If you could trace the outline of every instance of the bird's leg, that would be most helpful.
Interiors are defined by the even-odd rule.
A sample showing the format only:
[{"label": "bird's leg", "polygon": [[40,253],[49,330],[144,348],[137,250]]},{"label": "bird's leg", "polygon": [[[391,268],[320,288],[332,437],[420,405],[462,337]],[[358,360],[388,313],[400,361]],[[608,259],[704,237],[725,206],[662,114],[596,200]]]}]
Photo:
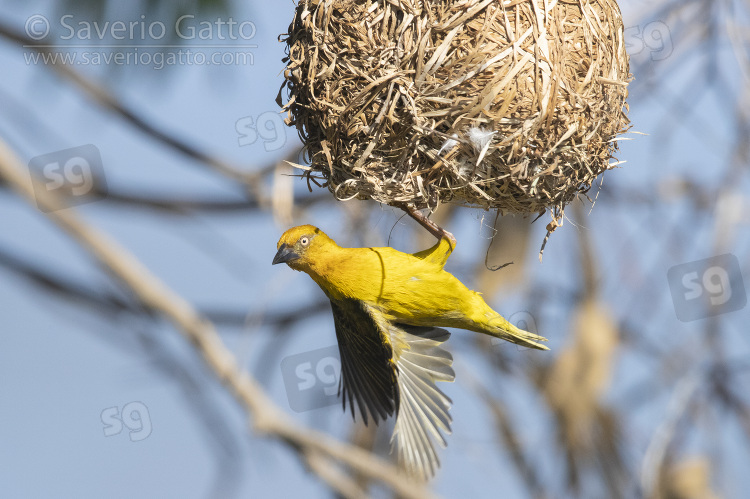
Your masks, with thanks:
[{"label": "bird's leg", "polygon": [[447,231],[428,218],[421,212],[412,205],[405,203],[395,203],[394,205],[407,213],[412,218],[416,221],[439,240],[445,237],[448,241],[454,249],[457,241],[453,234]]}]

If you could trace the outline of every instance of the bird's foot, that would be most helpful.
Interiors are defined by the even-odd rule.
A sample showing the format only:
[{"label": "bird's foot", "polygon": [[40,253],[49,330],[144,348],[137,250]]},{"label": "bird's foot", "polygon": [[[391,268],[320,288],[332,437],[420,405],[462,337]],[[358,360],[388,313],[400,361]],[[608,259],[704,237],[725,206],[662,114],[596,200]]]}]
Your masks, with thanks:
[{"label": "bird's foot", "polygon": [[451,245],[452,249],[454,249],[457,241],[453,234],[445,230],[418,210],[412,205],[405,203],[394,203],[394,206],[399,208],[406,212],[407,214],[421,225],[439,240],[443,238],[447,239]]}]

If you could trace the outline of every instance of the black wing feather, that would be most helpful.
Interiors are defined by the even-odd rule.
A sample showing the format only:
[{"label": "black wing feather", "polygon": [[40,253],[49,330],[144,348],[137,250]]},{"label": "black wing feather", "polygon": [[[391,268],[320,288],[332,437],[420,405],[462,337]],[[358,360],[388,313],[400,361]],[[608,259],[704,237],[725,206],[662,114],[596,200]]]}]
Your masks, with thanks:
[{"label": "black wing feather", "polygon": [[331,300],[331,304],[341,360],[342,372],[340,387],[344,410],[348,399],[353,417],[355,401],[364,422],[368,424],[368,413],[377,425],[379,420],[394,414],[398,409],[398,382],[395,368],[392,361],[393,353],[389,340],[378,326],[363,304],[356,300]]},{"label": "black wing feather", "polygon": [[355,401],[366,425],[370,416],[377,423],[396,412],[397,416],[392,443],[397,447],[400,459],[411,473],[425,478],[433,475],[440,464],[434,443],[444,447],[446,443],[442,433],[450,434],[451,418],[449,412],[451,400],[435,385],[436,381],[453,381],[452,356],[440,346],[451,334],[440,328],[419,327],[391,322],[377,309],[357,300],[331,300],[332,307],[342,366],[340,389],[345,411],[348,398],[353,417]]}]

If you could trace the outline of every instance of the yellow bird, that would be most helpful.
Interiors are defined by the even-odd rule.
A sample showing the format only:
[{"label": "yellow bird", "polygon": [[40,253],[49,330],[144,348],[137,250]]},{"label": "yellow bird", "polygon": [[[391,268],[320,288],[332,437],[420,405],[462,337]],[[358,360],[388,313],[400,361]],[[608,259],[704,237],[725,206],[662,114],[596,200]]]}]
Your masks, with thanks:
[{"label": "yellow bird", "polygon": [[371,418],[377,423],[396,413],[397,417],[392,442],[396,441],[400,460],[410,473],[426,478],[433,475],[440,464],[433,442],[447,446],[441,432],[450,433],[450,399],[435,385],[435,381],[453,381],[452,355],[440,346],[450,335],[443,327],[453,327],[482,333],[528,347],[548,350],[537,341],[547,341],[543,337],[517,328],[488,306],[479,293],[470,290],[443,268],[453,249],[451,242],[444,238],[431,248],[410,255],[391,248],[342,248],[315,226],[304,225],[289,229],[280,238],[273,264],[286,263],[291,269],[308,273],[330,299],[342,365],[340,387],[345,411],[348,398],[353,417],[355,401],[365,423]]}]

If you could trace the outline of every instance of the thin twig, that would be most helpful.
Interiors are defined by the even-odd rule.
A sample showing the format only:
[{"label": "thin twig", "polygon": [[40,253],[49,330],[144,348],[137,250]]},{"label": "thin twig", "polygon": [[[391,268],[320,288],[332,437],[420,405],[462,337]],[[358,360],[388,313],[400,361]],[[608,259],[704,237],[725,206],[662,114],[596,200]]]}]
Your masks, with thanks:
[{"label": "thin twig", "polygon": [[392,205],[402,210],[421,225],[439,240],[445,238],[449,241],[453,250],[455,247],[457,242],[453,234],[445,230],[418,210],[412,205],[405,203],[395,203]]}]

